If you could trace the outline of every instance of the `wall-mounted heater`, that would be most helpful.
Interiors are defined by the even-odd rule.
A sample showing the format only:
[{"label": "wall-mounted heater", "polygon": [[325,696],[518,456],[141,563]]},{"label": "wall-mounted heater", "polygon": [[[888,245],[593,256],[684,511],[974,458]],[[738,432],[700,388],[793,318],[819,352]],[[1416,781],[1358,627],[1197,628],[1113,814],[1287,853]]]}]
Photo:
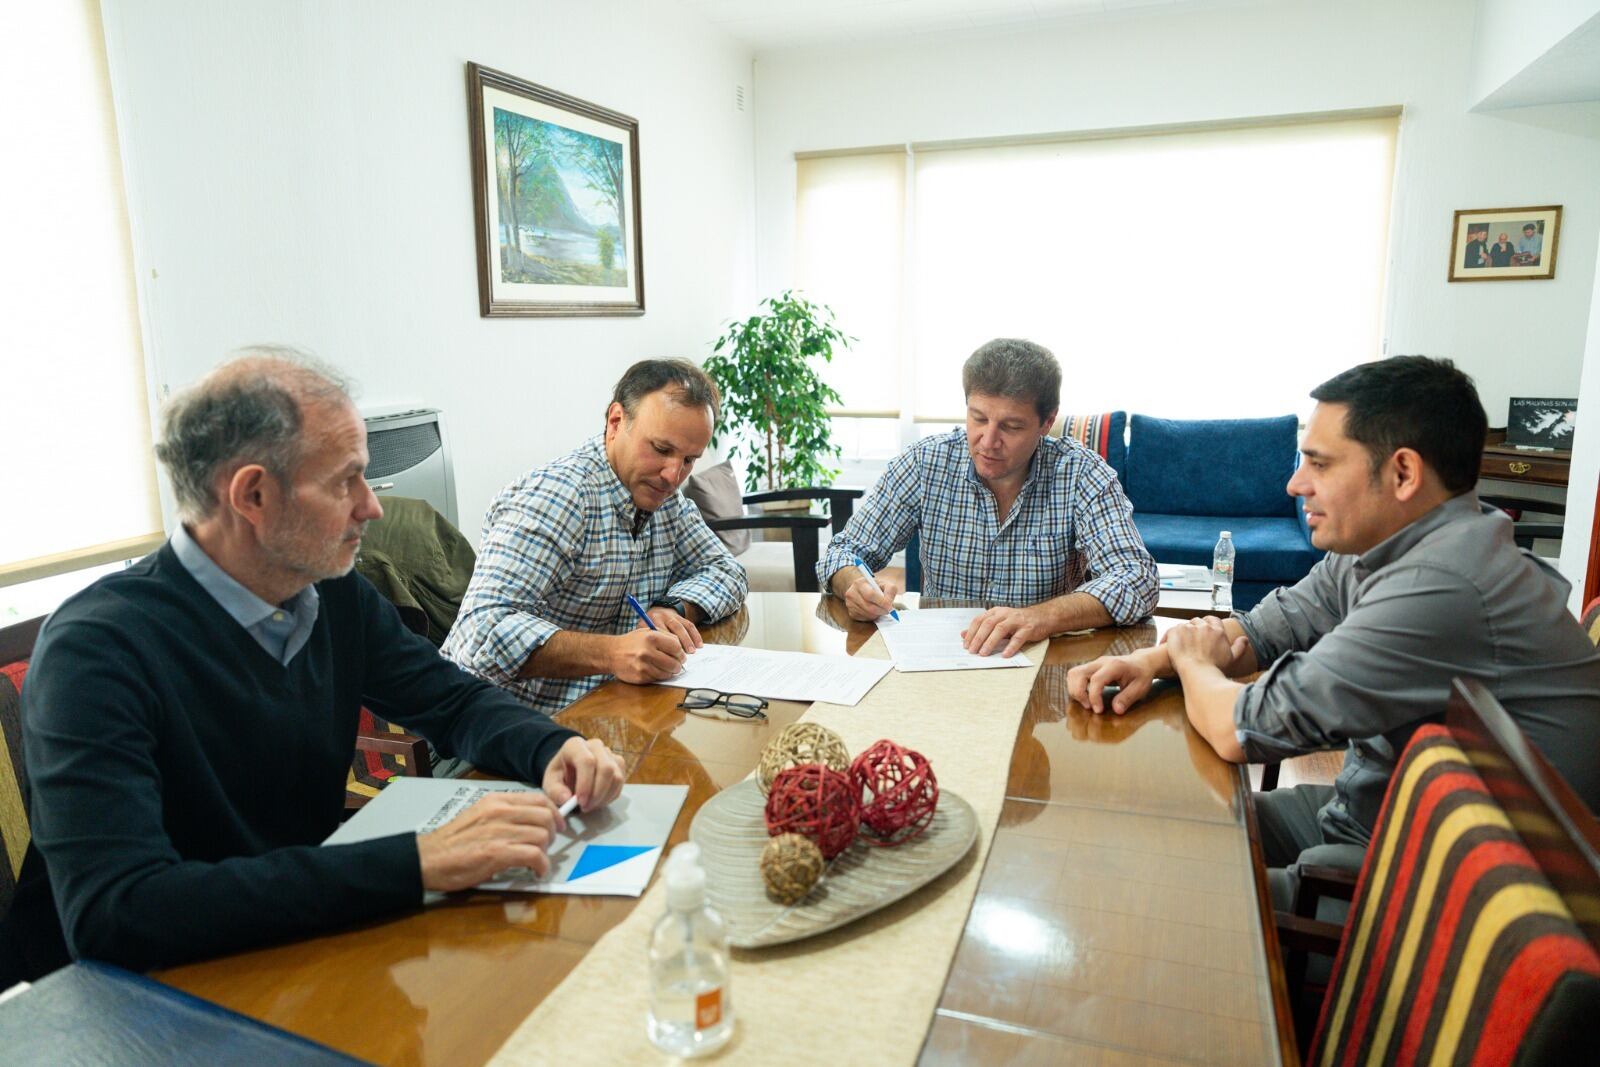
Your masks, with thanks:
[{"label": "wall-mounted heater", "polygon": [[435,408],[405,408],[393,410],[386,409],[364,415],[367,431],[370,461],[366,474],[367,482],[379,496],[390,495],[425,499],[459,529],[455,486],[449,441],[440,410]]}]

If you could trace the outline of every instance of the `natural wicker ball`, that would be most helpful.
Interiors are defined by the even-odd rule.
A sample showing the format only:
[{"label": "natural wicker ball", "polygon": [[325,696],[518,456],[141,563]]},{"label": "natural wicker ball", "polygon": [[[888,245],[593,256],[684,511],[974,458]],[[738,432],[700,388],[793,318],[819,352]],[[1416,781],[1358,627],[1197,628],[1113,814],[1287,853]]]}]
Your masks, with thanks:
[{"label": "natural wicker ball", "polygon": [[793,905],[804,899],[821,876],[825,861],[818,846],[805,836],[795,833],[785,833],[771,839],[764,848],[760,861],[760,869],[769,896],[783,905]]},{"label": "natural wicker ball", "polygon": [[868,833],[863,840],[872,845],[894,845],[913,839],[923,832],[934,816],[939,794],[936,778],[927,759],[919,753],[883,738],[858,755],[850,766],[850,776],[862,798],[861,820]]},{"label": "natural wicker ball", "polygon": [[843,741],[835,732],[814,723],[797,722],[785,727],[765,748],[757,769],[757,782],[764,795],[769,793],[773,780],[779,772],[787,768],[810,763],[818,763],[840,772],[846,771],[850,761],[849,753]]},{"label": "natural wicker ball", "polygon": [[860,816],[859,792],[847,774],[815,763],[780,770],[773,781],[764,812],[768,833],[772,836],[788,833],[800,833],[815,843],[825,859],[831,860],[851,844],[857,835]]}]

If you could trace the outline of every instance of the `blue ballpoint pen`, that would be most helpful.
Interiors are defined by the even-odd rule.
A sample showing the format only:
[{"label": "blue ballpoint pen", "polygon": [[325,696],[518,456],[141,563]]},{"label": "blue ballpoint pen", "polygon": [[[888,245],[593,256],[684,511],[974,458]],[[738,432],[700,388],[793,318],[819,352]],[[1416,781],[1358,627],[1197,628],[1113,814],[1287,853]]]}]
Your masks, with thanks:
[{"label": "blue ballpoint pen", "polygon": [[[871,571],[860,557],[854,557],[854,563],[862,572],[869,584],[880,596],[884,595],[883,591],[876,581]],[[896,621],[900,621],[900,617],[892,605],[892,600],[890,615]]]},{"label": "blue ballpoint pen", "polygon": [[625,599],[630,606],[638,615],[641,620],[653,631],[657,630],[657,627],[649,617],[646,611],[637,599],[630,594],[625,594]]}]

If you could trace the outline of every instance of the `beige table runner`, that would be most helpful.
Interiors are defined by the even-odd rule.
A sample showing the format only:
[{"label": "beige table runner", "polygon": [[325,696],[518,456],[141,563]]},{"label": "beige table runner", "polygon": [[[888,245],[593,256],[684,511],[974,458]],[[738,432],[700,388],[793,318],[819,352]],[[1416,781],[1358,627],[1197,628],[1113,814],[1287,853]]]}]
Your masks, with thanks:
[{"label": "beige table runner", "polygon": [[[965,797],[978,814],[979,840],[966,858],[947,873],[903,900],[837,930],[791,944],[733,953],[731,993],[737,1019],[735,1037],[711,1062],[765,1064],[891,1065],[915,1063],[931,1023],[973,900],[1002,806],[1015,737],[1047,644],[1042,641],[1025,650],[1031,668],[907,674],[891,672],[855,708],[816,703],[801,717],[839,732],[853,756],[881,737],[889,738],[927,755],[941,786]],[[569,976],[536,1008],[491,1060],[491,1065],[661,1064],[668,1059],[646,1039],[649,984],[647,954],[650,932],[665,909],[663,881],[658,876],[632,913],[595,944]],[[887,658],[881,636],[876,634],[857,655]]]}]

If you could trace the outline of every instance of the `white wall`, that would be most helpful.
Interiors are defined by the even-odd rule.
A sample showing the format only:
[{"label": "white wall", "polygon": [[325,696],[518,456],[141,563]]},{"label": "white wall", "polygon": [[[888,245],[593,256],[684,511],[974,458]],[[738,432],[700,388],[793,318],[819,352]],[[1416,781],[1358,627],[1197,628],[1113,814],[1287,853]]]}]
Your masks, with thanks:
[{"label": "white wall", "polygon": [[[793,253],[794,151],[971,137],[1111,128],[1395,105],[1405,107],[1398,157],[1387,300],[1388,352],[1450,356],[1475,376],[1492,423],[1504,424],[1509,395],[1576,395],[1594,277],[1600,210],[1600,142],[1467,111],[1475,6],[1467,0],[1346,0],[1336,3],[1284,3],[1192,12],[1152,9],[1141,17],[1102,22],[1072,22],[1011,32],[763,54],[757,60],[755,85],[758,266],[761,292],[789,283]],[[1565,204],[1557,277],[1552,281],[1446,284],[1453,210],[1554,203]],[[1128,407],[1138,408],[1132,382]],[[1379,353],[1351,353],[1353,362]]]},{"label": "white wall", "polygon": [[1579,399],[1579,420],[1576,426],[1559,570],[1574,587],[1569,602],[1574,614],[1581,614],[1583,587],[1586,577],[1596,502],[1596,486],[1600,484],[1600,277],[1597,277],[1593,294],[1581,385],[1577,395]]},{"label": "white wall", "polygon": [[[423,402],[444,408],[453,440],[461,525],[475,539],[488,500],[503,484],[599,430],[611,386],[629,362],[649,356],[702,356],[721,323],[752,300],[752,115],[734,109],[735,85],[750,86],[750,53],[691,10],[665,0],[468,0],[455,4],[415,0],[103,0],[152,372],[159,390],[191,383],[238,345],[269,340],[304,345],[359,379],[362,403]],[[469,59],[638,118],[647,314],[636,318],[487,320],[479,317],[464,67]]]}]

